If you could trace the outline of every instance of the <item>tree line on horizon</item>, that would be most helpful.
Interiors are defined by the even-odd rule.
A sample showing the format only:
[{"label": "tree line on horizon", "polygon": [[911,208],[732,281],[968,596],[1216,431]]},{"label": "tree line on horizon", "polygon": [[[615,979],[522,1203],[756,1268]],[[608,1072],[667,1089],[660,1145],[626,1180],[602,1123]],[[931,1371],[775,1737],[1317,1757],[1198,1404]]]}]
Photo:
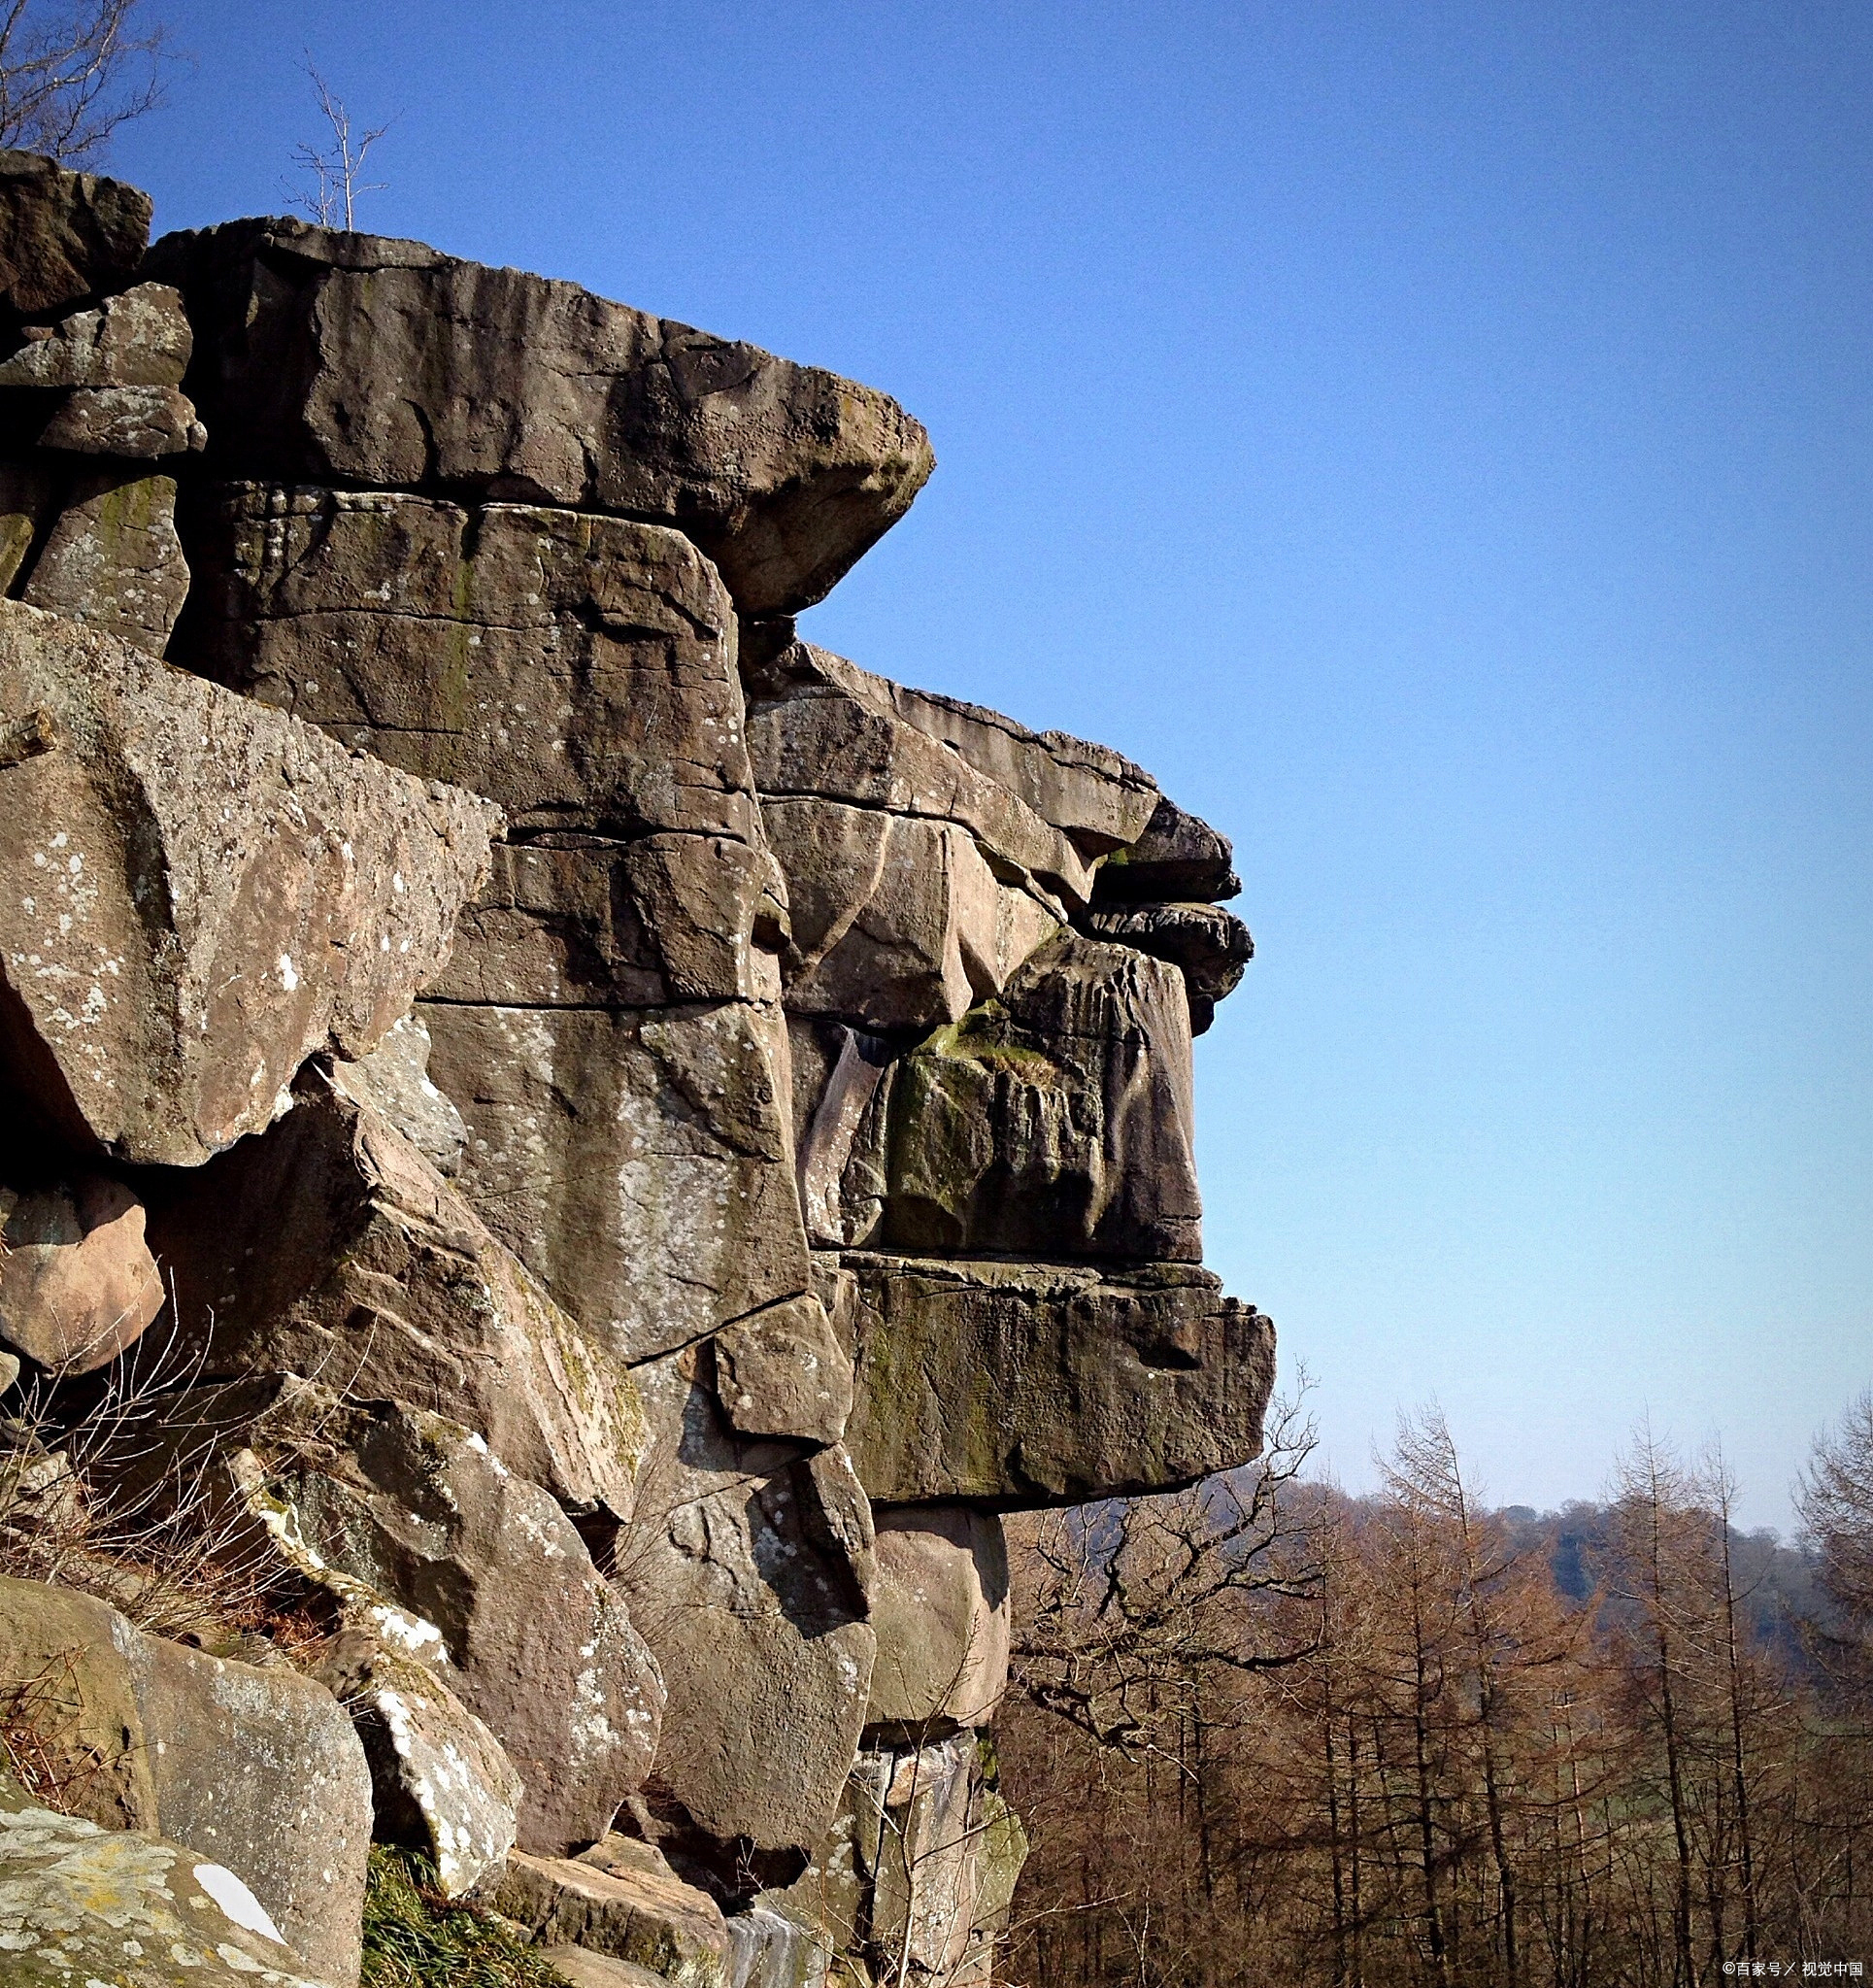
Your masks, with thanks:
[{"label": "tree line on horizon", "polygon": [[1863,1396],[1811,1459],[1799,1491],[1805,1539],[1797,1550],[1735,1527],[1736,1482],[1719,1457],[1689,1465],[1644,1429],[1629,1443],[1607,1502],[1545,1517],[1478,1504],[1448,1429],[1435,1410],[1403,1420],[1376,1495],[1356,1499],[1303,1475],[1312,1432],[1293,1409],[1277,1419],[1262,1467],[1185,1493],[1010,1522],[1018,1654],[998,1732],[1003,1785],[1032,1837],[1002,1970],[1020,1988],[1208,1988],[1276,1980],[1324,1988],[1698,1988],[1735,1978],[1828,1978],[1873,1963],[1873,1396]]}]

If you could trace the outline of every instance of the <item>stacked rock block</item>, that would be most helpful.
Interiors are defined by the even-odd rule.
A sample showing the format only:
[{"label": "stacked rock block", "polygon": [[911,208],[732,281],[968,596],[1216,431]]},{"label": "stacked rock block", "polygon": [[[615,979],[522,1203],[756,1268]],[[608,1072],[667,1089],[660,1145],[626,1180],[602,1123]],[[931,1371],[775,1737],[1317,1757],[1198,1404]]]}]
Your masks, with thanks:
[{"label": "stacked rock block", "polygon": [[[114,1491],[151,1509],[168,1484],[205,1485],[227,1536],[323,1611],[317,1676],[351,1709],[378,1835],[427,1846],[445,1890],[480,1893],[591,1982],[638,1967],[700,1988],[911,1975],[934,1988],[986,1982],[1023,1848],[982,1738],[1008,1685],[1007,1510],[1174,1488],[1257,1454],[1273,1329],[1202,1268],[1191,1047],[1250,957],[1226,842],[1114,752],[888,681],[799,639],[793,623],[909,506],[934,462],[922,428],[884,394],[543,279],[284,220],[247,220],[145,245],[144,196],[17,156],[0,163],[0,266],[10,325],[12,606],[0,610],[0,1105],[6,1112],[0,1331],[44,1378],[114,1364],[161,1314],[191,1361]],[[307,1958],[338,1980],[356,1965],[326,1942]]]}]

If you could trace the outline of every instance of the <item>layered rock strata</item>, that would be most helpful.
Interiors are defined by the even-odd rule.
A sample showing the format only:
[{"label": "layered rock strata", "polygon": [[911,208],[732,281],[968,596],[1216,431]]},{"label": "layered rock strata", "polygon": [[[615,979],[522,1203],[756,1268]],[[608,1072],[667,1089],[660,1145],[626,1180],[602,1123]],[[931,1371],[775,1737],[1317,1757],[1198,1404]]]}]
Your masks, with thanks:
[{"label": "layered rock strata", "polygon": [[[794,621],[907,509],[933,464],[924,430],[884,394],[550,281],[376,237],[252,219],[145,245],[149,203],[132,190],[9,153],[0,178],[0,785],[15,831],[0,849],[0,1331],[22,1389],[119,1385],[152,1338],[181,1357],[131,1449],[80,1466],[21,1433],[34,1483],[209,1533],[304,1633],[291,1687],[339,1722],[378,1836],[423,1852],[442,1890],[489,1898],[579,1981],[655,1975],[702,1988],[799,1988],[830,1978],[986,1984],[1024,1840],[994,1788],[987,1730],[1009,1684],[1005,1510],[1169,1489],[1256,1455],[1274,1333],[1203,1268],[1192,1046],[1251,956],[1228,842],[1116,752],[886,679],[800,638]],[[253,1844],[224,1857],[334,1980],[356,1966]],[[121,1827],[192,1836],[123,1767]],[[50,1491],[0,1526],[44,1525]]]}]

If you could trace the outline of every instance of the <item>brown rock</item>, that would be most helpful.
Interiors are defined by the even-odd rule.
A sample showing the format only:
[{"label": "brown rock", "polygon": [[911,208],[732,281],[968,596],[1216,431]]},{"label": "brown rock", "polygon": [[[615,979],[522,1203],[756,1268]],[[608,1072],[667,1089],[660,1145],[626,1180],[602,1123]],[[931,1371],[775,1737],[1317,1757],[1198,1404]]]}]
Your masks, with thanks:
[{"label": "brown rock", "polygon": [[1087,928],[1097,937],[1127,946],[1176,964],[1184,973],[1194,1033],[1204,1032],[1213,1018],[1215,1005],[1235,990],[1254,952],[1252,936],[1240,918],[1207,903],[1148,903],[1116,907],[1095,907],[1086,918]]},{"label": "brown rock", "polygon": [[981,1726],[994,1718],[1007,1684],[1010,1631],[1008,1565],[1000,1519],[966,1506],[923,1506],[876,1510],[878,1579],[872,1613],[879,1643],[866,1724],[905,1731],[915,1741],[939,1736],[953,1726]]},{"label": "brown rock", "polygon": [[100,290],[118,286],[134,273],[145,250],[152,209],[150,196],[124,183],[64,169],[48,157],[21,152],[0,152],[0,308],[22,317],[38,317],[64,309]]},{"label": "brown rock", "polygon": [[175,387],[146,386],[76,387],[64,399],[38,437],[41,448],[65,452],[134,458],[157,458],[202,449],[206,436],[191,402]]},{"label": "brown rock", "polygon": [[495,1008],[425,1002],[422,1014],[434,1039],[433,1077],[460,1107],[470,1129],[462,1189],[492,1229],[603,1348],[621,1361],[639,1362],[707,1336],[735,1318],[808,1290],[809,1273],[788,1133],[786,1035],[777,1013],[743,1003],[639,1010]]},{"label": "brown rock", "polygon": [[37,463],[0,463],[0,592],[10,590],[26,562],[37,532],[50,517],[53,509],[52,480],[48,469]]},{"label": "brown rock", "polygon": [[408,1008],[416,988],[446,959],[456,909],[485,874],[486,839],[499,815],[485,802],[351,757],[321,733],[147,657],[101,632],[0,601],[0,719],[43,713],[60,743],[0,771],[11,832],[0,853],[0,1075],[68,1140],[132,1160],[191,1166],[274,1117],[295,1070],[315,1049],[368,1054]]},{"label": "brown rock", "polygon": [[796,1165],[808,1236],[813,1243],[861,1247],[873,1241],[883,1218],[887,1186],[885,1146],[888,1102],[896,1069],[886,1041],[832,1022],[789,1018],[789,1038],[794,1074]]},{"label": "brown rock", "polygon": [[896,1067],[889,1105],[887,1196],[881,1238],[886,1247],[1042,1257],[1087,1256],[1126,1261],[1201,1261],[1201,1213],[1194,1161],[1193,1090],[1188,1015],[1184,986],[1175,968],[1136,952],[1066,933],[1041,952],[1011,982],[1004,995],[925,1041]]},{"label": "brown rock", "polygon": [[598,298],[571,285],[454,260],[417,244],[262,219],[165,239],[151,253],[150,270],[184,288],[199,343],[194,384],[226,471],[239,476],[478,493],[664,520],[685,529],[719,565],[745,613],[787,612],[817,600],[905,510],[934,464],[924,430],[884,394]]},{"label": "brown rock", "polygon": [[0,1336],[41,1365],[63,1375],[78,1375],[107,1365],[134,1342],[161,1311],[165,1297],[161,1276],[145,1239],[145,1209],[134,1194],[115,1180],[85,1175],[68,1189],[23,1194],[0,1188]]},{"label": "brown rock", "polygon": [[100,627],[152,656],[161,657],[188,589],[189,575],[175,525],[176,483],[167,476],[125,476],[121,470],[100,470],[79,477],[71,488],[35,564],[24,596],[30,605]]},{"label": "brown rock", "polygon": [[824,652],[798,641],[751,680],[747,739],[761,796],[827,799],[896,814],[951,822],[971,831],[999,878],[1009,883],[1038,881],[1042,895],[1060,894],[1073,903],[1085,903],[1091,891],[1091,861],[1002,782],[974,768],[959,753],[898,716],[882,683]]},{"label": "brown rock", "polygon": [[430,991],[440,999],[511,1006],[648,1006],[710,999],[779,1000],[781,986],[776,948],[786,927],[786,886],[768,852],[723,836],[655,834],[631,842],[559,834],[495,848],[491,879],[461,918],[450,967]]},{"label": "brown rock", "polygon": [[571,831],[630,836],[660,830],[727,835],[758,845],[728,596],[716,571],[679,532],[649,524],[504,502],[474,509],[404,495],[253,486],[224,487],[187,522],[201,602],[185,659],[190,666],[417,774],[454,782],[501,802],[518,834]]},{"label": "brown rock", "polygon": [[851,1410],[853,1363],[850,1350],[840,1345],[818,1297],[808,1296],[766,1308],[723,1329],[715,1339],[717,1391],[725,1416],[738,1433],[747,1436],[774,1436],[823,1443],[838,1442]]},{"label": "brown rock", "polygon": [[793,941],[784,957],[785,1000],[790,1012],[833,1015],[870,1029],[930,1029],[959,1018],[977,999],[998,993],[1020,963],[1059,927],[1058,907],[1038,893],[1002,885],[971,831],[952,824],[814,799],[768,798],[761,809],[769,839],[786,877]]},{"label": "brown rock", "polygon": [[854,1406],[845,1440],[870,1498],[894,1503],[969,1501],[1006,1510],[1176,1488],[1259,1455],[1261,1422],[1273,1376],[1273,1327],[1260,1313],[1223,1295],[1213,1274],[1191,1265],[1151,1265],[1123,1272],[987,1260],[913,1260],[851,1251],[838,1261],[853,1275],[851,1319],[857,1358]]},{"label": "brown rock", "polygon": [[867,1616],[873,1569],[870,1511],[843,1449],[836,1446],[803,1457],[799,1445],[742,1440],[727,1427],[708,1387],[689,1377],[694,1360],[683,1355],[639,1369],[658,1437],[640,1486],[636,1519],[618,1546],[615,1574],[663,1671],[670,1690],[654,1783],[699,1829],[724,1844],[743,1837],[754,1851],[804,1851],[822,1835],[832,1816],[862,1729],[875,1643]]},{"label": "brown rock", "polygon": [[164,286],[146,283],[105,299],[97,308],[68,317],[45,336],[35,335],[11,357],[0,362],[0,387],[180,387],[193,345],[179,292]]},{"label": "brown rock", "polygon": [[448,1897],[460,1897],[504,1861],[513,1848],[525,1786],[492,1732],[464,1705],[441,1674],[447,1665],[424,1662],[387,1645],[382,1635],[353,1628],[320,1652],[316,1675],[350,1711],[370,1766],[375,1799],[374,1833],[378,1839],[411,1842],[430,1855],[437,1889]]},{"label": "brown rock", "polygon": [[1219,901],[1240,893],[1241,884],[1233,870],[1231,841],[1198,818],[1162,796],[1144,832],[1128,848],[1108,857],[1098,869],[1095,895],[1101,903],[1131,903],[1153,901]]},{"label": "brown rock", "polygon": [[390,1599],[440,1633],[451,1690],[492,1733],[525,1783],[517,1829],[523,1848],[552,1856],[603,1835],[623,1799],[640,1785],[656,1748],[664,1693],[654,1659],[632,1626],[621,1595],[596,1571],[578,1532],[549,1493],[512,1473],[478,1435],[456,1423],[389,1401],[346,1406],[302,1390],[280,1397],[280,1408],[248,1431],[250,1444],[266,1467],[268,1492],[301,1544],[326,1566]]},{"label": "brown rock", "polygon": [[574,1505],[628,1512],[646,1432],[629,1375],[614,1365],[487,1230],[471,1207],[373,1107],[346,1092],[346,1080],[314,1065],[294,1083],[291,1109],[270,1129],[173,1182],[152,1219],[153,1247],[174,1280],[179,1330],[212,1374],[291,1366],[345,1394],[410,1401],[478,1430],[502,1463]]},{"label": "brown rock", "polygon": [[[527,1931],[538,1944],[633,1964],[683,1988],[729,1988],[729,1939],[719,1908],[706,1893],[679,1879],[653,1845],[608,1836],[579,1859],[552,1859],[518,1854],[488,1894],[493,1908]],[[580,1984],[585,1977],[573,1971],[568,1978]]]},{"label": "brown rock", "polygon": [[284,1667],[258,1669],[141,1634],[107,1604],[69,1590],[38,1582],[0,1578],[0,1682],[59,1779],[65,1802],[103,1828],[159,1832],[238,1873],[304,1962],[343,1984],[358,1979],[360,1916],[372,1814],[369,1771],[349,1721],[328,1691]]}]

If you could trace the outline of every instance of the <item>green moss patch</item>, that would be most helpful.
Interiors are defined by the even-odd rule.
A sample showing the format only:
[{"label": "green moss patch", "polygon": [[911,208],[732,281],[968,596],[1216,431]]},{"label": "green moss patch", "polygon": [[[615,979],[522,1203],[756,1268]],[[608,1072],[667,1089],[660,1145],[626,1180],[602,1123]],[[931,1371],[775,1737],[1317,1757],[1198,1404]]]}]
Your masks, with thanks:
[{"label": "green moss patch", "polygon": [[360,1988],[566,1988],[562,1977],[502,1919],[483,1908],[446,1899],[436,1887],[433,1866],[419,1853],[380,1844],[371,1850],[363,1920],[363,1956]]}]

